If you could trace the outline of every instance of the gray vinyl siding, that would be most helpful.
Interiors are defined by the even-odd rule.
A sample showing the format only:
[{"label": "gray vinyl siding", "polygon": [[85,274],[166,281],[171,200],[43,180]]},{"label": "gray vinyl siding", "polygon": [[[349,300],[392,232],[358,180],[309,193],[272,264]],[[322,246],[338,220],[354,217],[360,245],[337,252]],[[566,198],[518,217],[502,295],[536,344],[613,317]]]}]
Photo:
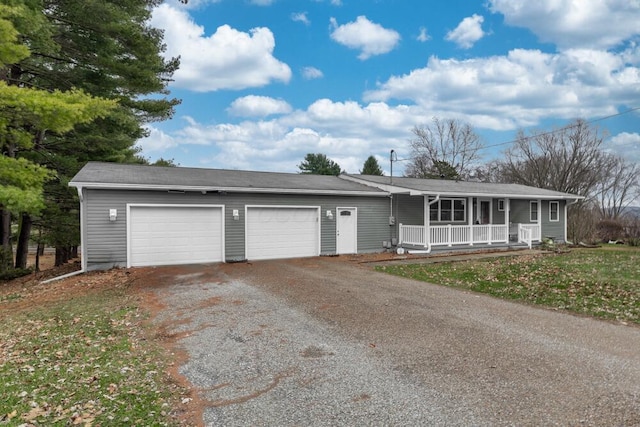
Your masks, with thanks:
[{"label": "gray vinyl siding", "polygon": [[542,238],[551,237],[556,241],[563,242],[565,241],[564,230],[564,210],[566,207],[566,201],[559,201],[558,216],[558,221],[550,222],[550,214],[549,207],[551,201],[543,200],[541,212]]},{"label": "gray vinyl siding", "polygon": [[[505,222],[505,213],[504,209],[503,211],[498,210],[498,200],[504,200],[506,199],[499,199],[496,198],[492,199],[492,214],[493,224],[504,224]],[[505,209],[506,207],[506,201],[505,202]]]},{"label": "gray vinyl siding", "polygon": [[424,221],[424,196],[395,195],[394,198],[394,214],[396,217],[396,222],[408,225],[423,225]]},{"label": "gray vinyl siding", "polygon": [[[383,241],[389,238],[388,218],[389,214],[389,198],[383,197],[323,196],[227,193],[229,194],[191,192],[181,193],[171,193],[160,191],[110,190],[84,189],[84,240],[88,270],[113,266],[125,266],[127,261],[126,218],[126,204],[185,204],[218,205],[224,206],[225,223],[225,261],[237,261],[245,259],[245,205],[320,206],[321,235],[321,254],[334,254],[336,250],[336,207],[356,207],[358,211],[358,252],[372,252],[381,250]],[[109,209],[117,209],[118,215],[116,222],[110,222],[108,216]],[[233,209],[239,210],[239,220],[233,220]],[[333,219],[326,218],[326,210],[333,212]]]},{"label": "gray vinyl siding", "polygon": [[510,222],[515,224],[517,223],[530,224],[530,200],[512,199],[510,201]]}]

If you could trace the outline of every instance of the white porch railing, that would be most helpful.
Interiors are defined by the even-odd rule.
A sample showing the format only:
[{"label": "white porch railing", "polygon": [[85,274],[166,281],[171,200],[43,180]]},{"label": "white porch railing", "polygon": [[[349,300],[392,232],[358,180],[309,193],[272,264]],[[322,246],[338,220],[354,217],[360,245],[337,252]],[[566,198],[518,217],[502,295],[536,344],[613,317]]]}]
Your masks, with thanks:
[{"label": "white porch railing", "polygon": [[541,241],[541,227],[536,224],[518,224],[518,242],[522,242],[527,244],[531,249],[533,241]]},{"label": "white porch railing", "polygon": [[[500,225],[491,224],[487,225],[455,225],[433,226],[429,226],[429,243],[433,246],[471,245],[482,243],[486,244],[501,243],[507,243],[509,232],[507,225]],[[408,225],[400,224],[400,230],[399,243],[403,244],[421,246],[427,246],[425,239],[425,226]]]},{"label": "white porch railing", "polygon": [[425,246],[425,227],[420,225],[421,226],[411,225],[406,225],[400,224],[400,234],[399,243],[404,243],[410,245]]}]

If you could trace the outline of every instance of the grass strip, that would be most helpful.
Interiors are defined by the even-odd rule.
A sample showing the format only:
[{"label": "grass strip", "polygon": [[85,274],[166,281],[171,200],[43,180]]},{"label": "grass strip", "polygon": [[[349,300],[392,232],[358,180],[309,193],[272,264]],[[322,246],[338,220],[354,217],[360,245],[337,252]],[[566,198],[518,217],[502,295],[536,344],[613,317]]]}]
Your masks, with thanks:
[{"label": "grass strip", "polygon": [[378,266],[376,270],[417,280],[479,292],[506,299],[515,300],[622,322],[640,323],[640,249],[616,246],[593,249],[575,249],[570,252],[550,255],[519,256],[471,261]]}]

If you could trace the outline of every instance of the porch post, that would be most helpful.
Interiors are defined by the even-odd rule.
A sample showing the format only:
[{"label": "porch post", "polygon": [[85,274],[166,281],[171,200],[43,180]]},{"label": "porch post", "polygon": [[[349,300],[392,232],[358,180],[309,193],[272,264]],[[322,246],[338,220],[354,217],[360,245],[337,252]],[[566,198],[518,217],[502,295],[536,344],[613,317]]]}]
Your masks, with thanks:
[{"label": "porch post", "polygon": [[424,195],[424,207],[423,211],[424,219],[423,217],[424,231],[424,248],[428,247],[428,244],[430,236],[429,234],[430,218],[429,211],[430,207],[428,197],[428,195]]},{"label": "porch post", "polygon": [[473,209],[473,199],[472,197],[468,197],[467,202],[467,212],[469,231],[469,245],[473,247],[474,238],[473,217],[471,210]]},{"label": "porch post", "polygon": [[506,236],[506,241],[505,239],[506,244],[509,244],[510,223],[510,200],[509,198],[505,198],[504,206],[505,212],[505,216]]},{"label": "porch post", "polygon": [[537,222],[539,234],[539,242],[542,242],[542,203],[541,199],[538,199],[538,220]]}]

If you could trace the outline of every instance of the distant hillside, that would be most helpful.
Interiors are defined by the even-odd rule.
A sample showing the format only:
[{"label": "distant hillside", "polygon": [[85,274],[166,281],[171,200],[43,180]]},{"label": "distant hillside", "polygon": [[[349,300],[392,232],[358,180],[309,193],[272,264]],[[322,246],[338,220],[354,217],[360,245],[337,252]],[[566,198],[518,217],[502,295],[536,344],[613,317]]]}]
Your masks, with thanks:
[{"label": "distant hillside", "polygon": [[640,219],[640,206],[630,206],[626,208],[625,208],[623,212],[623,214],[625,214],[633,216]]}]

